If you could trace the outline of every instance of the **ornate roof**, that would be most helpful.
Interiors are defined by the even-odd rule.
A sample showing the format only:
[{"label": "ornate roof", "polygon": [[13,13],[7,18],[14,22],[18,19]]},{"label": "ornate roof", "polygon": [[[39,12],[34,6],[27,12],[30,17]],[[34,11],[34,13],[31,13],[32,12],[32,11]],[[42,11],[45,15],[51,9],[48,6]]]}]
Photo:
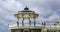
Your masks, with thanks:
[{"label": "ornate roof", "polygon": [[28,10],[30,9],[26,6],[23,11],[20,12],[35,12],[30,10]]}]

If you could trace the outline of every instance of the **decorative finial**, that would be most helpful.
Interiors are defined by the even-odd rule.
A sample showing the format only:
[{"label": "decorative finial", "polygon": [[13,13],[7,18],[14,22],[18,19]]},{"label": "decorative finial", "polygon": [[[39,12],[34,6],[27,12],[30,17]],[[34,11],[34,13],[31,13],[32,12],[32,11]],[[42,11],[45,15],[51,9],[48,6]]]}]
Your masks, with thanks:
[{"label": "decorative finial", "polygon": [[29,10],[29,8],[27,6],[23,9],[25,10]]}]

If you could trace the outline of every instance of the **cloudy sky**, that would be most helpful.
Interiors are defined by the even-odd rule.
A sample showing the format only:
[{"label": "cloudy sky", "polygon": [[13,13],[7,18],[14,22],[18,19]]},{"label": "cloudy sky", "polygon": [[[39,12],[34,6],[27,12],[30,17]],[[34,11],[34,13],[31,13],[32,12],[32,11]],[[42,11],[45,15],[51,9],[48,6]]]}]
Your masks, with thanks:
[{"label": "cloudy sky", "polygon": [[39,14],[39,16],[37,20],[37,22],[44,22],[49,23],[53,23],[57,22],[57,20],[60,15],[60,0],[0,0],[0,32],[9,32],[8,25],[8,23],[13,23],[17,20],[16,19],[13,14],[18,12],[19,11],[23,10],[25,8],[26,4],[30,10],[34,11]]}]

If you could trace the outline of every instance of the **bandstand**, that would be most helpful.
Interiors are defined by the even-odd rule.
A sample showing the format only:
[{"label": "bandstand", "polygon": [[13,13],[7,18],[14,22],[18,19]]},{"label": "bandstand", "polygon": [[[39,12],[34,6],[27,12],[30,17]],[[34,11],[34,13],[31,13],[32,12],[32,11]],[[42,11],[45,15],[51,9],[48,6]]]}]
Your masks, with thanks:
[{"label": "bandstand", "polygon": [[[23,11],[18,11],[18,13],[13,15],[17,18],[17,25],[16,23],[14,27],[13,23],[12,25],[9,25],[9,30],[10,28],[11,32],[42,32],[42,30],[43,28],[39,26],[36,26],[36,21],[37,23],[36,19],[39,15],[33,11],[29,10],[29,8],[25,7]],[[27,23],[24,23],[26,18],[27,20],[28,18],[28,23],[27,24],[29,25],[24,25]],[[34,22],[32,27],[32,23],[31,19],[34,19],[33,23]],[[18,20],[21,19],[23,21]],[[20,24],[20,22],[21,22],[21,23]]]}]

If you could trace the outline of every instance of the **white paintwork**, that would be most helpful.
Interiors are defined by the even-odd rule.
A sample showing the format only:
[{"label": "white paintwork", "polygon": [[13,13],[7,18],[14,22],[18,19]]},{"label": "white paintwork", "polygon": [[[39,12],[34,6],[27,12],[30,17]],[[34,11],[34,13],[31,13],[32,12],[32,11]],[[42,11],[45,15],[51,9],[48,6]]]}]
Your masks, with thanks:
[{"label": "white paintwork", "polygon": [[33,28],[41,29],[45,27],[47,29],[55,29],[60,30],[60,25],[47,25],[45,26],[40,24],[39,27],[37,24],[35,27],[33,26],[19,26],[18,28],[16,24],[11,25],[13,24],[9,25],[9,29],[16,29],[21,28],[19,29],[28,28]]}]

